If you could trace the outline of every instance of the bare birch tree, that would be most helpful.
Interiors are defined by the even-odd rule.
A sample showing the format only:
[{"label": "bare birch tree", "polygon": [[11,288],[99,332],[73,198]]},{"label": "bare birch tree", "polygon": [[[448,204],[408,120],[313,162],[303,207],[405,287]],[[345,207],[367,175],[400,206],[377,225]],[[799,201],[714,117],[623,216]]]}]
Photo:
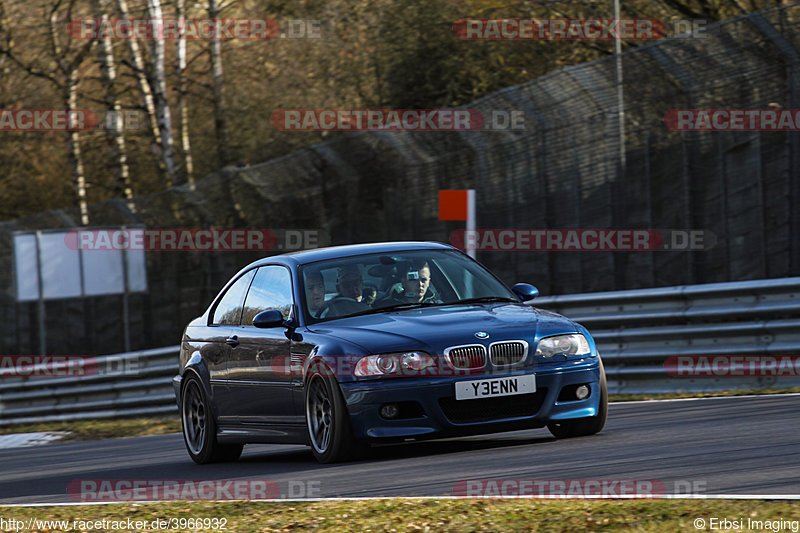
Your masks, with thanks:
[{"label": "bare birch tree", "polygon": [[[165,45],[163,36],[156,36],[151,42],[151,86],[157,123],[161,138],[161,144],[162,156],[170,182],[174,186],[180,183],[174,157],[171,116],[167,96],[165,66]],[[157,21],[163,21],[163,15],[160,0],[147,0],[147,8],[149,19]]]},{"label": "bare birch tree", "polygon": [[[102,38],[98,49],[101,77],[105,87],[104,96],[107,116],[111,116],[112,120],[106,122],[106,133],[110,144],[112,157],[115,161],[114,172],[114,185],[115,195],[127,199],[130,210],[135,208],[132,201],[133,195],[130,178],[125,139],[122,129],[121,106],[117,97],[116,84],[116,69],[111,36],[107,32]],[[94,8],[99,19],[105,22],[109,19],[109,0],[94,0]]]},{"label": "bare birch tree", "polygon": [[[232,159],[229,146],[229,139],[227,129],[227,113],[223,93],[224,81],[220,42],[216,35],[210,40],[209,51],[211,63],[214,116],[218,155],[220,165],[225,166],[231,163]],[[220,9],[216,0],[208,0],[208,16],[212,19],[218,18]]]},{"label": "bare birch tree", "polygon": [[[166,186],[172,186],[172,180],[167,170],[162,150],[162,140],[157,119],[156,109],[148,75],[148,70],[143,51],[136,39],[126,39],[128,46],[132,63],[124,62],[131,68],[136,79],[139,90],[147,117],[148,133],[151,139],[151,145],[155,162],[165,181]],[[116,0],[117,11],[122,19],[130,19],[130,12],[126,0]]]},{"label": "bare birch tree", "polygon": [[87,186],[81,149],[81,131],[72,123],[73,111],[77,110],[79,75],[81,66],[95,44],[96,40],[89,40],[73,50],[71,46],[72,40],[68,35],[66,42],[61,42],[65,34],[59,20],[59,15],[63,7],[66,20],[71,20],[77,0],[54,0],[48,4],[47,14],[46,29],[50,58],[36,62],[25,60],[16,53],[11,25],[4,17],[0,17],[0,35],[4,36],[4,41],[0,47],[0,52],[28,74],[45,79],[54,85],[70,118],[68,122],[68,149],[72,182],[80,212],[81,225],[89,225]]},{"label": "bare birch tree", "polygon": [[184,161],[185,176],[187,181],[193,184],[194,180],[193,163],[188,123],[188,105],[186,97],[187,92],[185,71],[187,67],[185,31],[185,0],[176,0],[176,8],[179,27],[179,36],[176,45],[177,103],[178,115],[178,132],[181,150]]}]

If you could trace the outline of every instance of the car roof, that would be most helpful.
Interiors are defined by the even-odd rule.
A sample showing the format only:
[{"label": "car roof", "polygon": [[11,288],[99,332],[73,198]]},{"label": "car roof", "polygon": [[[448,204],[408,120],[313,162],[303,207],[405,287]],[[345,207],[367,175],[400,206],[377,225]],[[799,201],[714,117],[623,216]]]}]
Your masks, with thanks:
[{"label": "car roof", "polygon": [[263,258],[253,263],[249,267],[272,263],[277,263],[301,265],[328,259],[342,258],[373,253],[385,253],[424,249],[433,250],[451,250],[456,249],[448,244],[430,241],[398,241],[335,246],[294,252]]}]

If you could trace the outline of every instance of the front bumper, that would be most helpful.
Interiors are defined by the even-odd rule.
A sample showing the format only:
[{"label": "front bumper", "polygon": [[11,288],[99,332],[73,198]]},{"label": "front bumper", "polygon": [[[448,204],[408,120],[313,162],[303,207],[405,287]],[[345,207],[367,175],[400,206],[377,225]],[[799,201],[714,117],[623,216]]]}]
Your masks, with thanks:
[{"label": "front bumper", "polygon": [[[350,415],[355,438],[375,441],[408,440],[485,433],[527,428],[542,427],[550,422],[594,416],[598,413],[600,398],[600,363],[596,356],[545,367],[527,367],[502,374],[480,375],[467,377],[401,378],[340,383]],[[485,379],[527,374],[536,375],[536,394],[456,401],[454,381]],[[388,420],[378,413],[383,404],[401,402],[418,403],[422,412],[417,416]],[[559,394],[565,386],[589,383],[591,394],[584,400],[558,401]],[[475,416],[469,415],[474,408]]]}]

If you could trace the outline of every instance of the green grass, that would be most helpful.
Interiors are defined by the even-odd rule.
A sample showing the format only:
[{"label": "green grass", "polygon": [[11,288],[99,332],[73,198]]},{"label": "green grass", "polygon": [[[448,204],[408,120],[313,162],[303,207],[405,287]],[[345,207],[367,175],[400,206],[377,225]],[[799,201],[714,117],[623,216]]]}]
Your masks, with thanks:
[{"label": "green grass", "polygon": [[[379,531],[398,532],[530,531],[549,532],[599,531],[606,532],[654,532],[707,531],[710,519],[744,520],[745,528],[728,530],[747,531],[747,519],[768,521],[781,520],[800,520],[800,503],[792,501],[734,500],[534,500],[416,500],[399,498],[390,500],[295,502],[177,502],[154,504],[118,504],[98,506],[53,507],[49,506],[18,508],[0,507],[0,518],[26,521],[30,518],[41,520],[137,520],[152,521],[158,518],[215,518],[227,520],[226,531],[238,532],[275,532],[298,531],[343,532]],[[693,525],[697,517],[706,520],[706,528],[698,530]],[[70,527],[51,531],[80,531]],[[185,531],[191,528],[177,528],[168,531]],[[210,531],[214,529],[203,527],[194,530]]]},{"label": "green grass", "polygon": [[168,418],[131,418],[109,419],[86,420],[14,425],[0,427],[0,434],[4,434],[51,431],[62,431],[70,433],[62,437],[61,441],[79,441],[94,440],[173,433],[181,431],[180,420],[177,416]]}]

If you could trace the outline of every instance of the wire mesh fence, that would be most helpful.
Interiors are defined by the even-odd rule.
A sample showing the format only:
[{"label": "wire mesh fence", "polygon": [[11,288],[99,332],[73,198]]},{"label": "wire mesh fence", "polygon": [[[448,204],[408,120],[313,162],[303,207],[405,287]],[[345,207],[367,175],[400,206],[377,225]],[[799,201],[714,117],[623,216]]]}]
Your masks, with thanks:
[{"label": "wire mesh fence", "polygon": [[[641,46],[624,54],[625,164],[621,164],[614,58],[566,68],[530,82],[494,93],[468,106],[490,116],[495,112],[523,112],[524,129],[452,132],[365,132],[346,135],[258,165],[226,168],[195,183],[135,199],[132,209],[118,199],[90,206],[91,226],[143,225],[149,228],[287,228],[318,230],[333,244],[412,239],[448,242],[462,223],[438,221],[438,190],[476,188],[478,227],[495,229],[640,228],[703,230],[717,237],[712,248],[699,250],[615,251],[481,251],[477,258],[509,282],[526,281],[536,284],[545,295],[782,277],[800,274],[800,179],[800,139],[795,131],[676,132],[665,127],[665,113],[677,109],[798,109],[800,6],[787,6],[744,16],[707,27],[700,37],[680,36]],[[131,350],[174,343],[186,322],[201,312],[231,274],[265,253],[237,251],[154,252],[147,252],[148,292],[130,295]],[[46,343],[53,354],[122,352],[121,295],[46,301]],[[0,223],[0,352],[35,353],[38,333],[35,303],[16,303],[12,252],[14,231],[77,227],[80,217],[76,210],[63,210]]]}]

